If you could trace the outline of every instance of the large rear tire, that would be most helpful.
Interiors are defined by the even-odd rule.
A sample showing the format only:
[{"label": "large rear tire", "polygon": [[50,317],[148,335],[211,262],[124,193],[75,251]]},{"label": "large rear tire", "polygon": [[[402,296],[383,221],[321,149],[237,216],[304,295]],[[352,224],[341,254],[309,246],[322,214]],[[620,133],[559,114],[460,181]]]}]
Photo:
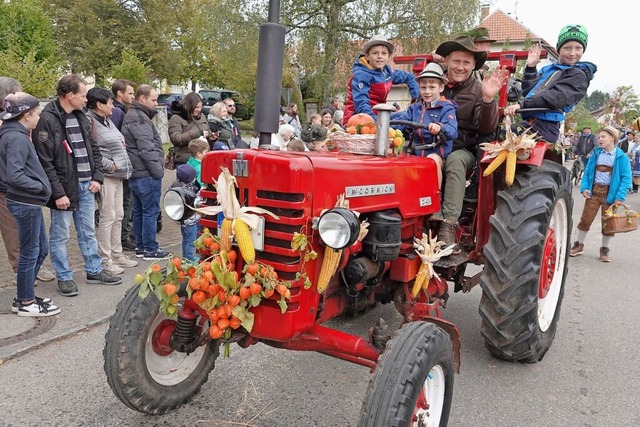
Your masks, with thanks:
[{"label": "large rear tire", "polygon": [[540,167],[526,166],[519,170],[513,185],[498,193],[495,213],[490,219],[490,238],[483,252],[486,258],[486,264],[482,274],[480,284],[483,292],[479,309],[482,321],[481,331],[486,347],[493,355],[506,360],[534,363],[541,360],[552,344],[556,332],[567,273],[573,202],[571,192],[569,171],[562,165],[546,160]]},{"label": "large rear tire", "polygon": [[152,293],[143,299],[138,296],[138,286],[129,290],[117,307],[105,337],[105,347],[103,351],[104,367],[109,385],[118,398],[129,407],[138,411],[149,414],[164,414],[186,402],[198,392],[214,367],[215,361],[219,353],[219,341],[214,341],[199,347],[192,353],[188,354],[164,349],[160,352],[152,339],[163,332],[162,327],[169,331],[175,321],[159,313],[160,302]]},{"label": "large rear tire", "polygon": [[381,356],[367,390],[358,427],[447,426],[452,401],[454,377],[453,368],[453,351],[449,335],[437,325],[417,320],[404,325],[388,343],[384,352]]}]

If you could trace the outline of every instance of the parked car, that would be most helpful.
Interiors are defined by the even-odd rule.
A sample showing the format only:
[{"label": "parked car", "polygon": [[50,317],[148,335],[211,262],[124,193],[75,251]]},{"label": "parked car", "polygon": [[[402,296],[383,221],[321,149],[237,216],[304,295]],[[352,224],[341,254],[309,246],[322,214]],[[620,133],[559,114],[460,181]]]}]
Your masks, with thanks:
[{"label": "parked car", "polygon": [[232,98],[236,105],[236,110],[235,117],[239,120],[246,120],[251,119],[252,115],[243,99],[242,95],[238,92],[224,89],[204,89],[199,91],[199,93],[203,99],[203,105],[202,112],[207,115],[210,113],[210,109],[212,105],[227,98]]},{"label": "parked car", "polygon": [[158,105],[162,105],[166,106],[167,110],[167,115],[169,118],[173,115],[172,106],[173,102],[177,103],[183,98],[183,94],[177,93],[167,93],[158,95]]}]

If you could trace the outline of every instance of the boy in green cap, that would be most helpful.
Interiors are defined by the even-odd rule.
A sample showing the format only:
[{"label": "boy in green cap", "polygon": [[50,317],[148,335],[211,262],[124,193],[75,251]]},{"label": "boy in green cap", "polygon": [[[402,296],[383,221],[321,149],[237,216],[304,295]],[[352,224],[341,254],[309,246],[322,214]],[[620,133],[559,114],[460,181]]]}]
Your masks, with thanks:
[{"label": "boy in green cap", "polygon": [[539,44],[532,45],[528,55],[527,61],[522,80],[524,99],[517,104],[511,105],[505,108],[504,114],[514,116],[519,109],[542,108],[560,111],[524,112],[521,115],[524,121],[520,125],[525,128],[530,128],[546,141],[553,143],[557,142],[559,136],[560,124],[565,118],[565,114],[571,111],[578,102],[586,95],[589,84],[597,70],[596,65],[590,62],[580,62],[582,56],[587,47],[588,35],[585,27],[576,24],[563,27],[559,35],[557,44],[558,58],[557,63],[545,66],[538,72],[536,67],[540,60],[540,54],[541,48]]}]

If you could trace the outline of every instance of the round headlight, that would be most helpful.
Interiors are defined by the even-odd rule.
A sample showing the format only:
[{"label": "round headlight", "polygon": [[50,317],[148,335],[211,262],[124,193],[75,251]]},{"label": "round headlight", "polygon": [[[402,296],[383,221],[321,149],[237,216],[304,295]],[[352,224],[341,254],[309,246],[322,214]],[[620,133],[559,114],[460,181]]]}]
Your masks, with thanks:
[{"label": "round headlight", "polygon": [[196,199],[196,194],[188,188],[182,187],[177,187],[175,188],[171,188],[164,194],[163,202],[165,213],[172,219],[178,221],[182,221],[187,219],[195,213],[189,206],[193,206]]},{"label": "round headlight", "polygon": [[342,249],[351,245],[355,242],[358,236],[360,228],[360,224],[355,214],[347,208],[334,208],[324,213],[320,218],[318,225],[319,234],[324,243],[328,246],[337,250]]}]

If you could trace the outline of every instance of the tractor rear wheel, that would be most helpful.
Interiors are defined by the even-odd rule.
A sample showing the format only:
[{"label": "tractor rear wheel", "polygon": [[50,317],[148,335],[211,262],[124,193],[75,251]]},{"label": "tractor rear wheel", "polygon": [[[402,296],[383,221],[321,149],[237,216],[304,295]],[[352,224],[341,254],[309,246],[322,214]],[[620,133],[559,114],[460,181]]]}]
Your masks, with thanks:
[{"label": "tractor rear wheel", "polygon": [[406,323],[387,344],[386,348],[379,360],[367,390],[358,426],[366,427],[447,426],[452,399],[454,378],[453,367],[453,351],[449,335],[437,325],[422,321]]},{"label": "tractor rear wheel", "polygon": [[[129,290],[117,306],[116,311],[110,322],[105,338],[105,347],[103,351],[104,367],[109,385],[114,393],[124,404],[133,409],[148,414],[163,414],[183,404],[198,392],[214,367],[219,351],[219,341],[213,341],[199,347],[193,352],[189,354],[178,352],[160,343],[173,333],[176,323],[175,319],[169,318],[159,312],[160,302],[152,292],[143,299],[138,296],[139,285]],[[201,330],[208,324],[200,321]],[[183,288],[179,296],[184,297]]]},{"label": "tractor rear wheel", "polygon": [[533,363],[541,360],[552,344],[556,332],[567,273],[573,202],[571,191],[569,171],[561,165],[546,159],[540,167],[526,166],[519,170],[513,185],[498,192],[495,213],[490,219],[490,238],[483,251],[486,261],[480,283],[483,292],[479,309],[482,321],[481,332],[487,349],[495,356],[506,360]]}]

